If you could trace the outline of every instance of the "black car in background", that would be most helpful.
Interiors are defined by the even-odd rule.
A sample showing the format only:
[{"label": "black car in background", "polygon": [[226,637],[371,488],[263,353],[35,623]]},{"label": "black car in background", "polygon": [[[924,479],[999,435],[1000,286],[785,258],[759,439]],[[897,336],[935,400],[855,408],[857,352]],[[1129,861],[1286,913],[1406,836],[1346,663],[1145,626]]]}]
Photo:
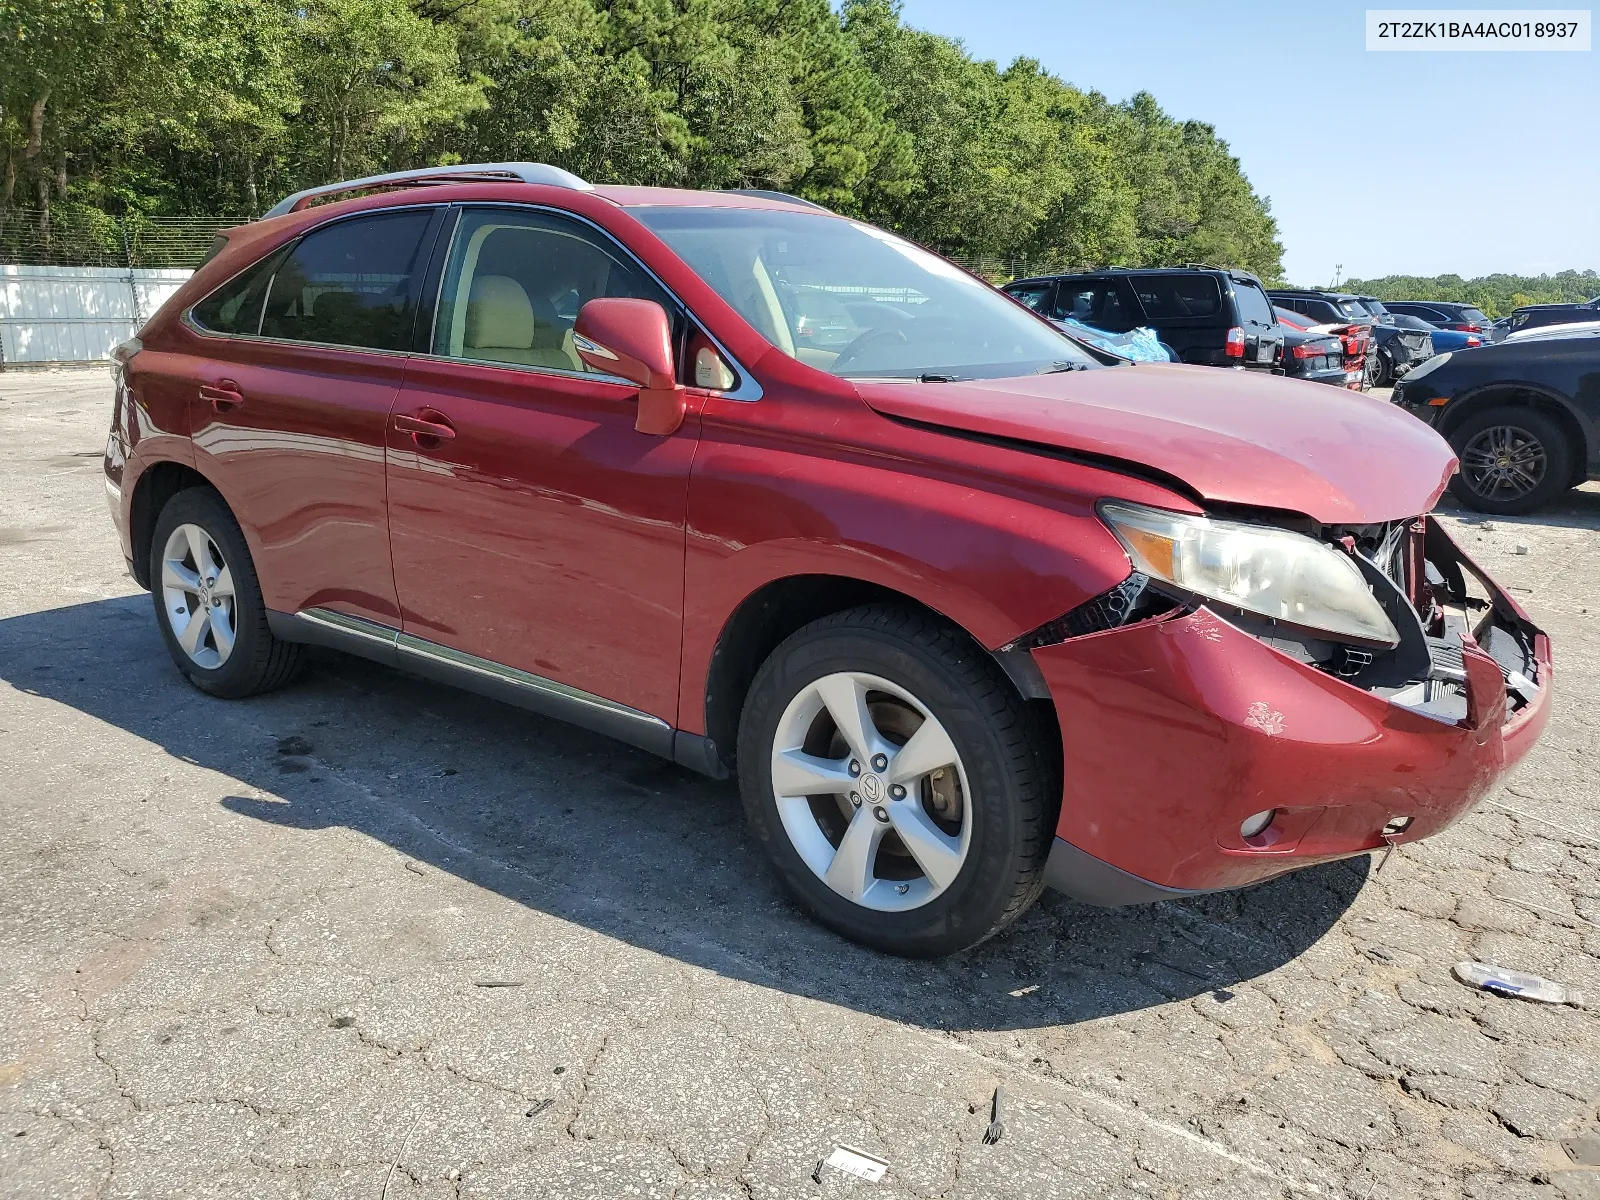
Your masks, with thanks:
[{"label": "black car in background", "polygon": [[1358,297],[1352,294],[1310,289],[1275,289],[1269,293],[1274,303],[1309,318],[1316,324],[1342,324],[1356,322],[1375,324],[1376,319]]},{"label": "black car in background", "polygon": [[1072,319],[1117,334],[1145,326],[1155,329],[1161,341],[1172,348],[1184,363],[1269,370],[1280,368],[1285,333],[1276,323],[1263,284],[1250,273],[1203,266],[1179,268],[1116,269],[1024,279],[1004,285],[1005,292],[1052,320]]},{"label": "black car in background", "polygon": [[1541,304],[1518,307],[1512,311],[1508,332],[1516,332],[1523,329],[1551,325],[1600,320],[1600,295],[1585,302],[1570,304]]},{"label": "black car in background", "polygon": [[1375,297],[1369,296],[1355,296],[1356,301],[1377,321],[1381,323],[1394,323],[1391,319],[1391,314],[1382,301]]},{"label": "black car in background", "polygon": [[[1305,289],[1271,291],[1274,303],[1310,318],[1317,324],[1343,324],[1358,322],[1370,325],[1375,345],[1374,353],[1369,358],[1369,378],[1373,387],[1383,387],[1434,355],[1431,338],[1427,332],[1401,328],[1391,323],[1382,322],[1364,302],[1362,297],[1347,293]],[[1397,307],[1390,303],[1387,308],[1391,313]]]},{"label": "black car in background", "polygon": [[1600,333],[1570,338],[1503,343],[1439,355],[1396,385],[1392,401],[1431,424],[1453,445],[1461,467],[1451,484],[1452,492],[1468,507],[1494,514],[1521,514],[1537,510],[1564,490],[1600,476]]},{"label": "black car in background", "polygon": [[1438,301],[1385,301],[1388,312],[1413,316],[1439,328],[1468,333],[1475,333],[1487,340],[1493,323],[1480,309],[1470,304]]},{"label": "black car in background", "polygon": [[1281,326],[1284,336],[1282,366],[1285,374],[1291,377],[1343,387],[1347,384],[1343,338],[1330,333],[1314,333]]}]

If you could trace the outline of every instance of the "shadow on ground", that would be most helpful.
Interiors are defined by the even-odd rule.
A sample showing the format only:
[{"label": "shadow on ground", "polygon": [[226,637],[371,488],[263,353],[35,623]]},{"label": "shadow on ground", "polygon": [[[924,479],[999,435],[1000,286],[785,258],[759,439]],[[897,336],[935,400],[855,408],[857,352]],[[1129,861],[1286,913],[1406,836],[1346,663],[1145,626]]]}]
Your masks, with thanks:
[{"label": "shadow on ground", "polygon": [[1505,527],[1526,526],[1600,530],[1600,489],[1592,484],[1563,492],[1536,513],[1520,516],[1488,515],[1461,506],[1447,491],[1437,509],[1450,514],[1470,526],[1496,525]]},{"label": "shadow on ground", "polygon": [[1368,858],[1314,868],[1242,892],[1122,910],[1095,910],[1050,892],[1009,934],[963,955],[933,963],[903,961],[861,950],[816,927],[785,900],[745,832],[736,792],[622,744],[337,654],[319,658],[303,680],[273,695],[242,702],[217,701],[193,691],[174,670],[156,631],[148,597],[140,594],[0,620],[0,676],[19,690],[68,705],[273,799],[230,794],[221,803],[242,817],[307,830],[343,825],[383,841],[407,858],[431,865],[525,905],[635,945],[737,978],[932,1029],[1015,1029],[1081,1021],[1205,993],[1227,1000],[1229,986],[1270,970],[1306,950],[1340,918],[1368,876]]}]

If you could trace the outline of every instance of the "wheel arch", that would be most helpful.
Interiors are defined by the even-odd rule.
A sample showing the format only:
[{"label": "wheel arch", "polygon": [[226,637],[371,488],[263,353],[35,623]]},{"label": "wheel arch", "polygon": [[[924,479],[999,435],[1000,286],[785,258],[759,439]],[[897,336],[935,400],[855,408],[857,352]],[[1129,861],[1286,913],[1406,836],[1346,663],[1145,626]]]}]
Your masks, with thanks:
[{"label": "wheel arch", "polygon": [[725,767],[733,769],[740,717],[750,688],[761,665],[783,640],[811,622],[844,610],[874,603],[893,604],[918,609],[967,636],[975,652],[992,658],[1024,702],[1035,708],[1046,729],[1053,733],[1059,753],[1059,727],[1043,676],[1027,651],[990,651],[961,623],[918,598],[887,585],[852,576],[818,573],[788,575],[768,581],[747,596],[727,617],[716,641],[706,673],[704,693],[704,717],[706,736]]},{"label": "wheel arch", "polygon": [[1555,420],[1572,440],[1573,452],[1572,477],[1567,483],[1573,487],[1587,478],[1591,449],[1588,435],[1583,423],[1563,396],[1548,389],[1529,383],[1494,383],[1466,393],[1446,408],[1438,431],[1449,441],[1459,428],[1474,416],[1496,407],[1531,407]]},{"label": "wheel arch", "polygon": [[151,586],[151,541],[158,516],[167,503],[180,492],[194,487],[217,488],[205,475],[190,465],[171,460],[158,460],[148,465],[137,477],[129,509],[129,533],[133,555],[132,568],[135,581],[148,590]]}]

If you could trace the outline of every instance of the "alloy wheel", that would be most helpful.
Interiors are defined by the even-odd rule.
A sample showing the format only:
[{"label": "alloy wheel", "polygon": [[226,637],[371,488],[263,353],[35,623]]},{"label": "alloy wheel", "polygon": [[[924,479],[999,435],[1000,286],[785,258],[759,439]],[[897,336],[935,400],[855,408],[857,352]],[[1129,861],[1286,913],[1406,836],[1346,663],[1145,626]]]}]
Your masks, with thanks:
[{"label": "alloy wheel", "polygon": [[791,700],[779,720],[771,754],[771,784],[785,832],[806,866],[836,893],[865,908],[887,912],[909,911],[933,901],[955,881],[970,850],[973,820],[966,772],[951,737],[935,716],[907,690],[881,677],[857,672],[837,672],[811,682]]},{"label": "alloy wheel", "polygon": [[233,651],[236,635],[234,584],[231,573],[215,541],[197,524],[177,525],[168,538],[161,557],[160,578],[164,608],[174,636],[184,653],[195,665],[212,671],[224,665]]},{"label": "alloy wheel", "polygon": [[1461,470],[1473,492],[1487,500],[1514,501],[1534,491],[1544,479],[1548,466],[1548,457],[1543,443],[1527,430],[1508,425],[1495,425],[1481,429],[1461,450]]}]

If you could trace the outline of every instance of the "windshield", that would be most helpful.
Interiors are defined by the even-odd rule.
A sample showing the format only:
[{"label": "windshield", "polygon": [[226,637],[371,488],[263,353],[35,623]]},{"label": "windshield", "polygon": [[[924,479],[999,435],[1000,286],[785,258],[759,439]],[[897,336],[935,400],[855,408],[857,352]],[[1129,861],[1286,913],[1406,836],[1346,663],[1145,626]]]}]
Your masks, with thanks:
[{"label": "windshield", "polygon": [[1481,326],[1489,324],[1489,319],[1480,309],[1471,307],[1460,310],[1463,322],[1476,324]]},{"label": "windshield", "polygon": [[845,378],[962,379],[1008,377],[1096,364],[1094,358],[1011,300],[946,261],[880,229],[831,215],[755,209],[649,206],[630,209],[774,347],[814,367]]},{"label": "windshield", "polygon": [[1336,310],[1344,316],[1358,320],[1367,318],[1372,315],[1360,302],[1352,299],[1332,302]]},{"label": "windshield", "polygon": [[1388,315],[1388,311],[1382,302],[1374,298],[1366,297],[1362,297],[1359,302],[1373,315],[1380,316]]}]

